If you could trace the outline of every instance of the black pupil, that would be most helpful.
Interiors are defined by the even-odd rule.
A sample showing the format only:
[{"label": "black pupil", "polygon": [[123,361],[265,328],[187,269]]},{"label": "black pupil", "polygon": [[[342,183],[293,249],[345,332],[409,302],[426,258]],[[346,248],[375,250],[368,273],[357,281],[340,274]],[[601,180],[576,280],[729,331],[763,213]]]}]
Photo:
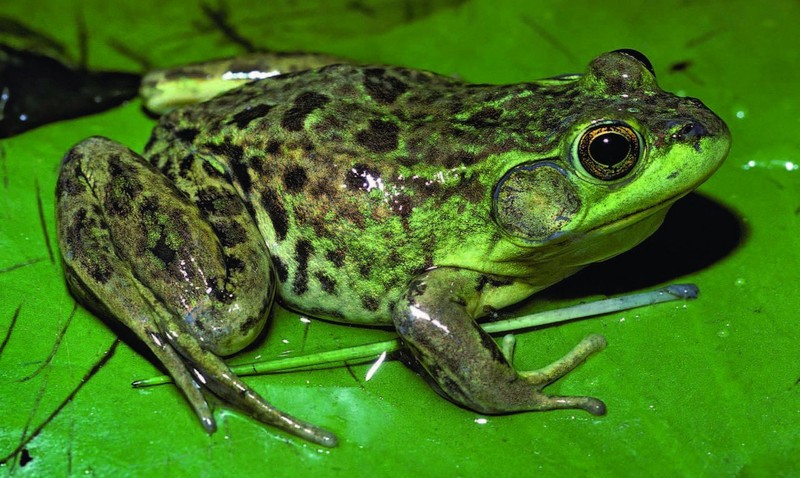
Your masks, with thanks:
[{"label": "black pupil", "polygon": [[594,138],[589,147],[589,152],[593,160],[606,166],[613,166],[624,160],[630,152],[631,146],[627,138],[616,133],[604,133]]}]

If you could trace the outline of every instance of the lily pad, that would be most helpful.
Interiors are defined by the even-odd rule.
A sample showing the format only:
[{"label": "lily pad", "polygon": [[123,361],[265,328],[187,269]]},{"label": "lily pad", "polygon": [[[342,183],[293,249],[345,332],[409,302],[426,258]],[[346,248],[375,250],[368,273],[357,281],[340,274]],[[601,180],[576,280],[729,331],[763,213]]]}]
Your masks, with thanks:
[{"label": "lily pad", "polygon": [[[605,2],[391,1],[228,2],[215,16],[190,2],[145,0],[62,2],[40,0],[5,4],[2,13],[62,43],[71,57],[78,57],[80,25],[85,25],[88,64],[92,69],[133,71],[240,53],[248,47],[237,35],[259,48],[321,51],[366,62],[404,64],[480,82],[504,83],[578,72],[599,52],[632,47],[649,55],[664,89],[700,98],[728,122],[735,144],[727,162],[711,180],[675,206],[662,230],[636,250],[587,270],[511,311],[516,314],[674,282],[693,282],[701,287],[698,301],[673,303],[530,331],[518,336],[517,363],[522,369],[546,365],[591,332],[606,335],[608,348],[549,389],[562,394],[586,394],[603,398],[610,412],[602,418],[574,410],[487,417],[458,407],[437,396],[416,374],[398,362],[386,362],[367,380],[370,363],[248,378],[248,382],[277,406],[338,432],[340,447],[324,450],[227,410],[217,410],[220,431],[207,436],[182,397],[171,385],[133,390],[130,382],[162,373],[139,344],[118,324],[104,322],[77,306],[66,290],[54,235],[53,192],[61,156],[71,145],[90,135],[105,135],[141,151],[154,123],[135,101],[98,115],[43,126],[0,143],[0,473],[23,476],[264,474],[281,475],[548,475],[791,476],[800,473],[800,402],[797,312],[800,306],[794,287],[800,268],[800,156],[796,130],[800,3],[787,1],[771,2],[769,7],[748,2]],[[392,332],[331,324],[277,309],[267,339],[232,361],[266,359],[389,339]]]}]

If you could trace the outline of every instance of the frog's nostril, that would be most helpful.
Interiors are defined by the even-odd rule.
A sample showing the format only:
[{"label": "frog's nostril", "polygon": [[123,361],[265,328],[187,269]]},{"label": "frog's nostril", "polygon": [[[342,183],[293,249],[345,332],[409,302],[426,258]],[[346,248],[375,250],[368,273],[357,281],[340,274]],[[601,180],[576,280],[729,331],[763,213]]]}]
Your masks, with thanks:
[{"label": "frog's nostril", "polygon": [[685,124],[682,128],[672,135],[673,139],[680,140],[691,138],[695,138],[705,136],[709,133],[707,130],[702,124],[694,122],[690,122]]}]

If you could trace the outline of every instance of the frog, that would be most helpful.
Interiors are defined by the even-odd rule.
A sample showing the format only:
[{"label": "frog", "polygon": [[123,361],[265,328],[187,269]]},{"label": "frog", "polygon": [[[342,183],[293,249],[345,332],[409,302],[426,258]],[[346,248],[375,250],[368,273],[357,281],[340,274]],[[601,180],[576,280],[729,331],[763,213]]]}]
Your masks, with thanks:
[{"label": "frog", "polygon": [[335,62],[248,80],[207,100],[166,107],[141,154],[103,136],[90,137],[70,149],[62,160],[56,190],[57,230],[67,285],[78,301],[96,314],[122,321],[165,367],[209,434],[217,428],[212,406],[219,401],[262,422],[319,445],[337,446],[337,434],[277,408],[232,372],[224,360],[256,342],[276,304],[319,319],[350,324],[393,327],[413,359],[440,394],[456,404],[484,415],[577,408],[596,416],[606,413],[604,401],[590,396],[553,396],[543,390],[607,345],[603,336],[591,334],[562,358],[539,370],[517,370],[510,356],[480,327],[479,322],[592,264],[631,249],[658,229],[671,205],[706,181],[723,164],[731,144],[726,123],[697,99],[660,90],[651,61],[637,50],[605,52],[589,62],[584,72],[507,85],[475,84],[450,76],[405,67]]}]

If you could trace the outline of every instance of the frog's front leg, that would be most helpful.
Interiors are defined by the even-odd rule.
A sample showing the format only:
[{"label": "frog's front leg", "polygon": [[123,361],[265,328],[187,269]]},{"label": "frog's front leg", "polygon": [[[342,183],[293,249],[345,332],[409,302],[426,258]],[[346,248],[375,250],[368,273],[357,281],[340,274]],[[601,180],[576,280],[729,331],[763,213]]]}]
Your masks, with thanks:
[{"label": "frog's front leg", "polygon": [[[170,373],[210,433],[217,428],[204,393],[210,392],[261,421],[326,446],[336,445],[336,436],[277,410],[232,373],[219,356],[233,354],[253,341],[264,326],[274,292],[274,274],[266,246],[237,194],[222,173],[205,166],[203,161],[188,162],[181,171],[182,191],[143,158],[118,143],[102,138],[91,138],[74,147],[64,159],[57,187],[57,227],[65,272],[71,291],[83,304],[101,314],[119,319],[144,341]],[[203,212],[195,204],[203,204]]]},{"label": "frog's front leg", "polygon": [[415,357],[448,398],[468,408],[484,413],[493,413],[578,408],[598,416],[605,413],[605,404],[596,398],[579,396],[554,396],[543,393],[543,388],[567,373],[605,345],[604,339],[596,335],[588,337],[563,358],[549,366],[533,372],[519,372],[513,368],[493,339],[477,325],[473,317],[482,314],[483,304],[491,303],[491,295],[502,287],[501,282],[476,272],[450,268],[438,268],[426,272],[414,279],[405,295],[397,304],[394,311],[394,322],[398,332]]}]

